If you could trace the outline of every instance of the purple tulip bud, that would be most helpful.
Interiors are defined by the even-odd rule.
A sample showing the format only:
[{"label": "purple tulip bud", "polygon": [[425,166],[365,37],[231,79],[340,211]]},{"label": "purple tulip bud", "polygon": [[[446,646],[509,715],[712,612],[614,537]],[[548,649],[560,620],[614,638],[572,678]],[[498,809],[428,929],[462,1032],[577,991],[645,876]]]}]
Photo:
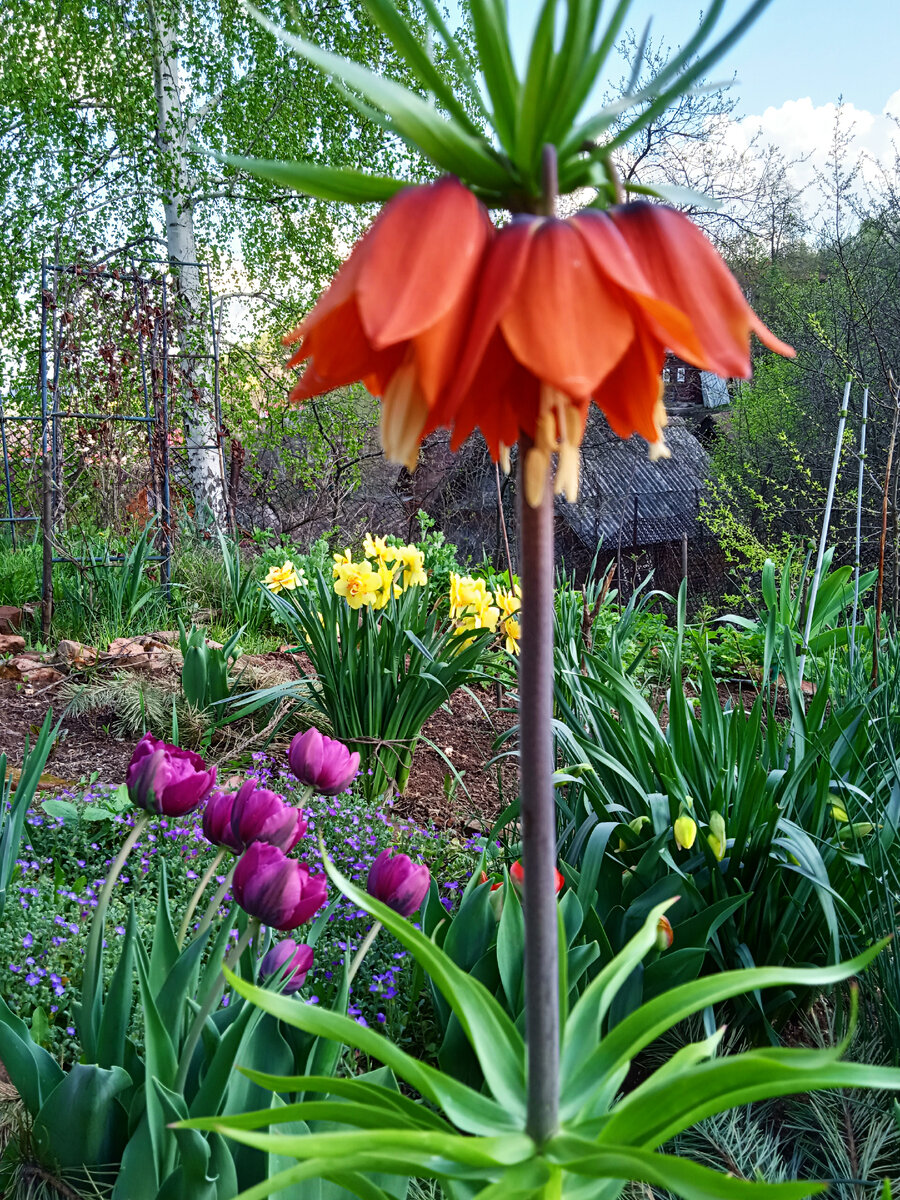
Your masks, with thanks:
[{"label": "purple tulip bud", "polygon": [[213,845],[222,846],[238,855],[244,849],[243,844],[233,835],[231,823],[233,805],[235,794],[214,789],[207,800],[202,819],[202,828],[204,835]]},{"label": "purple tulip bud", "polygon": [[278,976],[282,978],[281,991],[287,994],[298,991],[303,985],[307,975],[313,964],[313,950],[309,945],[296,943],[293,939],[287,938],[274,945],[260,961],[260,974],[265,977]]},{"label": "purple tulip bud", "polygon": [[232,892],[239,905],[249,914],[257,918],[267,925],[283,931],[288,931],[306,923],[326,901],[327,885],[324,874],[311,875],[306,865],[295,860],[288,859],[280,849],[265,842],[256,842],[249,846],[237,863],[232,882]]},{"label": "purple tulip bud", "polygon": [[384,850],[380,853],[371,866],[367,881],[367,890],[374,897],[405,917],[409,917],[420,908],[430,884],[430,871],[424,864],[414,864],[407,855]]},{"label": "purple tulip bud", "polygon": [[294,736],[289,748],[288,755],[291,770],[300,782],[312,787],[321,795],[334,795],[346,789],[358,772],[360,756],[355,752],[351,754],[344,744],[328,737],[314,727]]},{"label": "purple tulip bud", "polygon": [[148,732],[138,743],[126,772],[126,783],[130,798],[134,804],[150,813],[172,817],[180,817],[196,809],[212,790],[216,777],[216,767],[207,769],[205,762],[198,754],[163,742]]}]

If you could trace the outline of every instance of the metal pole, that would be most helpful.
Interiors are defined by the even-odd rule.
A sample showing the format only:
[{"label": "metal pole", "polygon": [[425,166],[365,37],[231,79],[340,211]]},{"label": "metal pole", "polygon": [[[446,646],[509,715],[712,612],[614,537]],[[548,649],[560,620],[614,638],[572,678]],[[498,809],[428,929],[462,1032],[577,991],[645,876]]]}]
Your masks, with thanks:
[{"label": "metal pole", "polygon": [[39,366],[41,403],[41,471],[42,493],[41,522],[42,544],[42,576],[41,595],[42,617],[42,637],[46,638],[49,634],[49,626],[52,607],[52,499],[51,495],[52,475],[48,451],[47,404],[47,330],[48,312],[46,295],[47,287],[47,260],[43,257],[41,279],[41,324]]},{"label": "metal pole", "polygon": [[5,485],[8,513],[13,549],[17,549],[17,539],[12,498],[10,473],[5,426],[6,425],[4,404],[0,399],[0,445],[2,449]]},{"label": "metal pole", "polygon": [[848,379],[844,390],[833,459],[814,573],[807,599],[807,614],[803,642],[804,649],[799,662],[799,678],[802,682],[813,619],[815,602],[819,586],[839,465],[844,431],[846,423],[851,385]]},{"label": "metal pole", "polygon": [[226,476],[224,448],[224,432],[222,424],[219,383],[219,363],[218,338],[212,292],[210,268],[208,262],[205,267],[207,280],[209,317],[210,316],[214,369],[214,411],[216,426],[216,434],[223,491],[226,497],[226,508],[230,509],[231,521],[231,535],[237,542],[236,505],[236,496],[231,498],[231,504],[228,503],[229,493],[229,480]]},{"label": "metal pole", "polygon": [[854,595],[850,628],[849,661],[852,669],[855,653],[855,639],[859,594],[861,559],[861,520],[864,479],[867,412],[869,390],[867,386],[863,392],[860,441],[855,541]]},{"label": "metal pole", "polygon": [[138,285],[137,267],[135,261],[130,258],[134,297],[134,308],[137,330],[142,386],[147,432],[150,467],[154,492],[153,507],[159,514],[160,508],[160,498],[157,490],[158,476],[152,428],[151,424],[154,420],[151,416],[146,367],[146,361]]}]

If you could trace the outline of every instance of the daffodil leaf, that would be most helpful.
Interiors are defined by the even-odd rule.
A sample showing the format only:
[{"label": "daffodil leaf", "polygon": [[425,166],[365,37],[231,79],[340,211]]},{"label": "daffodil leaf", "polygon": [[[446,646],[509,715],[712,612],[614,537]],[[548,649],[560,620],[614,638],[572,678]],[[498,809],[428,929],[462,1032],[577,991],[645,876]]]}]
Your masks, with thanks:
[{"label": "daffodil leaf", "polygon": [[256,176],[296,190],[319,199],[357,204],[370,202],[384,203],[408,184],[403,181],[384,176],[371,175],[357,170],[300,162],[282,162],[223,154],[215,154],[216,159]]},{"label": "daffodil leaf", "polygon": [[440,167],[457,175],[463,180],[491,189],[506,189],[510,182],[508,174],[485,141],[468,133],[454,122],[443,118],[433,106],[397,83],[381,76],[358,63],[323,49],[308,41],[281,28],[248,3],[247,8],[261,26],[328,76],[341,80],[390,116],[398,133]]}]

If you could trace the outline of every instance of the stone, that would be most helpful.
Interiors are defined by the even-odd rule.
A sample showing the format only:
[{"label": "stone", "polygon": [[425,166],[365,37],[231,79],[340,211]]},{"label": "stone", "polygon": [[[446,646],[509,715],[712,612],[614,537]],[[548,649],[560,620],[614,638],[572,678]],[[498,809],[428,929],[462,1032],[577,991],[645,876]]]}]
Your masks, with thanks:
[{"label": "stone", "polygon": [[25,614],[23,609],[18,607],[4,605],[0,607],[0,634],[10,634],[22,626]]},{"label": "stone", "polygon": [[21,655],[10,660],[0,663],[0,677],[35,686],[47,686],[66,678],[62,673],[38,660],[27,656]]},{"label": "stone", "polygon": [[20,635],[8,634],[0,634],[0,655],[7,654],[16,654],[25,650],[25,639]]},{"label": "stone", "polygon": [[64,639],[60,641],[57,647],[57,658],[77,666],[81,666],[97,662],[97,652],[95,648],[76,641]]}]

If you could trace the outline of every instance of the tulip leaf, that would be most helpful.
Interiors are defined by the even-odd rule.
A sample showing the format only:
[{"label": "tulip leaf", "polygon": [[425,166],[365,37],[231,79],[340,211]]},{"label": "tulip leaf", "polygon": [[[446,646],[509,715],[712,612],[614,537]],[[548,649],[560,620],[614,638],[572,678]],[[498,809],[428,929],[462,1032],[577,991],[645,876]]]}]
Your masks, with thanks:
[{"label": "tulip leaf", "polygon": [[179,956],[179,950],[172,922],[168,890],[167,870],[165,857],[160,856],[159,863],[157,915],[150,953],[149,980],[154,996],[158,994]]},{"label": "tulip leaf", "polygon": [[0,1060],[5,1066],[13,1085],[20,1095],[29,1114],[35,1117],[48,1097],[64,1078],[63,1072],[56,1060],[41,1046],[34,1041],[26,1024],[10,1010],[4,999],[0,995]]},{"label": "tulip leaf", "polygon": [[322,858],[326,872],[342,893],[383,923],[414,956],[427,972],[450,1004],[478,1058],[488,1086],[497,1101],[511,1114],[523,1117],[525,1109],[524,1043],[510,1018],[484,986],[458,967],[427,938],[385,904],[358,888],[338,871],[323,849]]},{"label": "tulip leaf", "polygon": [[132,1080],[126,1071],[118,1065],[108,1069],[91,1064],[77,1063],[68,1070],[60,1083],[46,1099],[35,1119],[33,1132],[41,1154],[50,1158],[65,1169],[97,1166],[117,1160],[127,1136],[127,1118],[125,1109],[115,1100],[118,1095],[132,1086]]},{"label": "tulip leaf", "polygon": [[503,191],[510,183],[508,174],[484,140],[470,135],[456,124],[441,117],[434,107],[400,85],[349,59],[343,58],[281,28],[247,2],[247,8],[261,26],[324,73],[340,80],[349,87],[357,90],[391,117],[398,134],[443,169],[458,175],[464,181]]},{"label": "tulip leaf", "polygon": [[107,1067],[123,1063],[126,1038],[131,1024],[134,987],[134,977],[135,943],[138,936],[135,907],[132,899],[122,942],[121,953],[110,983],[102,1013],[97,1039],[97,1061],[100,1066]]},{"label": "tulip leaf", "polygon": [[242,1067],[238,1068],[261,1087],[280,1093],[290,1092],[339,1096],[372,1107],[380,1107],[391,1113],[405,1113],[411,1121],[423,1127],[435,1128],[443,1132],[453,1133],[452,1127],[437,1113],[397,1091],[356,1077],[352,1079],[326,1076],[279,1076]]},{"label": "tulip leaf", "polygon": [[[347,1017],[313,1005],[299,1004],[291,998],[254,986],[239,978],[226,968],[226,977],[236,991],[258,1007],[290,1025],[355,1048],[382,1063],[434,1104],[441,1107],[454,1125],[473,1133],[494,1133],[521,1128],[514,1117],[494,1101],[409,1055],[383,1035]],[[198,1118],[191,1123],[198,1128],[216,1128],[216,1119]]]},{"label": "tulip leaf", "polygon": [[260,1017],[259,1010],[245,1004],[236,1018],[223,1033],[208,1062],[199,1087],[190,1105],[190,1113],[195,1116],[204,1113],[218,1113],[234,1070],[234,1063],[246,1036],[250,1036],[253,1028]]}]

